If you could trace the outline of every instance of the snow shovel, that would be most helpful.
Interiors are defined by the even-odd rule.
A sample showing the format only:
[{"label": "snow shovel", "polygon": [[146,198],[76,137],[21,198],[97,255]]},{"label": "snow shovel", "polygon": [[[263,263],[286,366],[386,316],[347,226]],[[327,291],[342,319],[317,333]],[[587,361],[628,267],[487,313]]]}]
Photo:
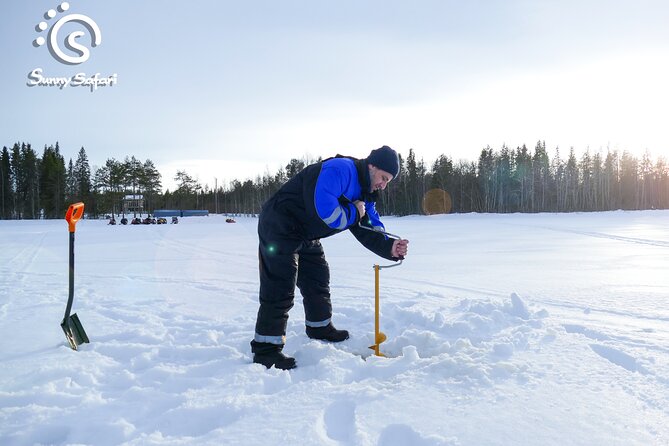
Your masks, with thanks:
[{"label": "snow shovel", "polygon": [[61,326],[72,349],[77,351],[77,346],[83,343],[89,343],[89,339],[76,313],[71,315],[70,314],[72,307],[74,295],[74,245],[76,224],[82,216],[84,211],[84,203],[79,202],[69,206],[65,219],[68,223],[69,229],[69,292],[67,305]]},{"label": "snow shovel", "polygon": [[[375,344],[368,348],[374,350],[375,357],[376,356],[386,357],[386,355],[380,352],[380,344],[387,340],[386,334],[380,331],[380,323],[379,319],[380,311],[380,296],[379,273],[380,269],[391,268],[402,264],[403,260],[401,260],[394,264],[381,266],[376,263],[373,267],[375,271],[375,329],[374,338]],[[390,238],[400,240],[401,237],[384,231],[379,229],[371,228],[358,223],[360,227],[371,231],[380,233]]]}]

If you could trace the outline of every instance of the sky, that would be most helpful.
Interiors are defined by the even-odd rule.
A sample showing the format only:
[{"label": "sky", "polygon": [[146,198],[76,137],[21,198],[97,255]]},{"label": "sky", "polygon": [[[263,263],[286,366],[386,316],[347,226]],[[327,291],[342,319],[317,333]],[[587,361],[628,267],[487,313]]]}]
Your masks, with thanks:
[{"label": "sky", "polygon": [[[531,149],[543,139],[552,157],[557,146],[564,155],[572,147],[579,153],[623,149],[640,156],[647,150],[655,158],[669,155],[669,133],[665,129],[669,96],[669,3],[661,0],[621,1],[547,1],[526,0],[472,1],[252,1],[176,0],[116,1],[71,0],[61,12],[63,2],[40,0],[4,2],[0,35],[2,62],[0,73],[0,146],[29,141],[38,151],[58,141],[67,162],[84,146],[92,166],[102,166],[109,157],[122,160],[127,156],[153,160],[162,174],[163,187],[173,189],[176,170],[184,170],[209,187],[277,171],[293,158],[345,155],[364,157],[373,149],[387,144],[406,156],[411,148],[429,164],[442,153],[456,160],[475,161],[483,148],[526,145]],[[57,60],[48,44],[34,45],[39,36],[46,38],[59,20],[71,14],[83,14],[99,26],[100,44],[92,47],[95,32],[79,22],[65,23],[57,34],[57,48],[72,58],[82,54],[66,45],[66,37],[78,31],[84,34],[75,40],[91,52],[88,60],[70,65]],[[81,72],[84,77],[114,78],[113,84],[92,90],[84,86],[28,86],[35,68],[45,77],[70,79]],[[53,8],[56,17],[44,15]],[[45,31],[36,27],[45,21]]]}]

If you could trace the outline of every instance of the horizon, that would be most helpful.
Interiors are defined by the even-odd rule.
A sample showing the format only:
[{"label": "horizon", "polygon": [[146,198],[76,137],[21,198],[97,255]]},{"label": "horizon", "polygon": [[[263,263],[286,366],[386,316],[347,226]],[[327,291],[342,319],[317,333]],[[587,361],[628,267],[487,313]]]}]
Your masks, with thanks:
[{"label": "horizon", "polygon": [[[280,169],[284,169],[291,160],[308,161],[307,165],[317,160],[311,154],[306,153],[301,156],[294,156],[279,165],[273,170],[266,166],[262,173],[257,173],[244,177],[220,178],[215,176],[213,183],[203,182],[186,168],[175,167],[175,172],[184,171],[188,174],[203,187],[213,191],[216,183],[219,187],[227,188],[235,181],[245,182],[249,180],[255,182],[256,179],[261,178],[268,174],[272,176],[276,175]],[[648,154],[654,166],[660,160],[667,161],[667,157],[663,155],[657,156],[647,150],[639,155],[633,151],[607,148],[605,153],[602,148],[596,151],[592,151],[588,148],[582,151],[578,151],[572,147],[566,151],[561,151],[559,147],[555,147],[552,151],[546,145],[546,151],[552,163],[558,150],[560,150],[560,159],[565,160],[569,157],[569,153],[573,150],[578,161],[586,152],[592,155],[597,154],[605,156],[609,153],[617,153],[620,158],[625,153],[630,154],[640,161],[642,156]],[[481,153],[474,159],[460,158],[456,159],[446,153],[436,155],[434,159],[427,160],[414,150],[417,161],[425,163],[428,174],[432,169],[433,165],[441,155],[448,157],[455,165],[461,162],[477,164]],[[533,147],[525,144],[515,147],[502,146],[513,152],[525,146],[529,154],[533,155],[539,142],[545,143],[545,141],[537,141]],[[161,193],[172,192],[176,189],[176,181],[172,177],[170,182],[172,189],[165,186],[164,177],[161,171],[161,180],[162,188]],[[70,160],[75,163],[80,148],[74,156],[69,158],[64,155],[62,148],[59,144],[59,151],[64,159],[66,168]],[[149,160],[154,161],[149,158],[143,159],[132,154],[128,154],[123,157],[115,160],[123,163],[126,158],[134,157],[143,162]],[[95,164],[88,162],[91,169],[91,179],[97,169],[102,168],[104,164]],[[18,142],[16,143],[29,145],[39,157],[43,154],[28,142]],[[481,151],[490,148],[496,155],[502,148],[489,146],[481,149]],[[406,161],[408,153],[399,153],[402,160]],[[42,149],[55,146],[58,142],[46,145]],[[10,151],[15,143],[10,146],[2,145]],[[83,147],[87,155],[88,151]]]}]

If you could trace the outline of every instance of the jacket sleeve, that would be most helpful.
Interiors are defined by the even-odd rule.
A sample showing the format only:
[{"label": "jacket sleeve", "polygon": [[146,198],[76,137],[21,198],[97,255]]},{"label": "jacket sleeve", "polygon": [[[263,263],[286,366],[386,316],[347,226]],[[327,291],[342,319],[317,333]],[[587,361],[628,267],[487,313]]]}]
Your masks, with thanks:
[{"label": "jacket sleeve", "polygon": [[[369,230],[361,228],[357,225],[349,227],[351,232],[362,245],[379,256],[388,260],[399,261],[402,257],[393,257],[391,253],[394,240],[380,233],[375,233]],[[366,202],[366,216],[361,220],[360,224],[369,227],[383,230],[385,229],[381,221],[373,203]]]},{"label": "jacket sleeve", "polygon": [[328,226],[333,229],[342,230],[357,224],[359,217],[357,209],[354,203],[344,196],[344,192],[346,189],[347,181],[350,181],[348,173],[335,167],[327,166],[324,165],[317,179],[314,195],[314,203],[316,211],[320,219]]}]

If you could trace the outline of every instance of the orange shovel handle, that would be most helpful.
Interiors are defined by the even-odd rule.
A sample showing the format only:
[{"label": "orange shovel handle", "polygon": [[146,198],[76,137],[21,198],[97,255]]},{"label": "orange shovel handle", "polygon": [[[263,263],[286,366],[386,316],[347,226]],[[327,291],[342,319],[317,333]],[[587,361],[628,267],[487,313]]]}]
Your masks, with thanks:
[{"label": "orange shovel handle", "polygon": [[70,205],[67,211],[65,218],[68,223],[69,227],[69,232],[74,234],[76,227],[76,223],[80,220],[83,215],[84,211],[84,202],[80,202]]}]

